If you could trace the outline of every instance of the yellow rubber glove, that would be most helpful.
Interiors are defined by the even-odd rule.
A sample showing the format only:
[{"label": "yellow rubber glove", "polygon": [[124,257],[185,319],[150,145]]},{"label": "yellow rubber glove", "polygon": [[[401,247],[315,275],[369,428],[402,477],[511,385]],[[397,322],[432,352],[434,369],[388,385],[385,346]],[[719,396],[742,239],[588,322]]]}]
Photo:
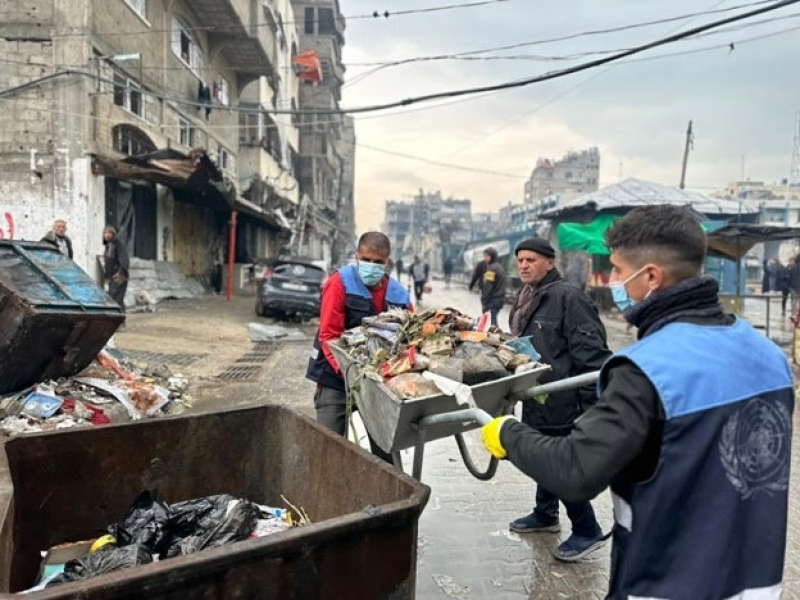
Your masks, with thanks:
[{"label": "yellow rubber glove", "polygon": [[505,416],[496,418],[486,425],[482,427],[482,439],[485,446],[490,453],[497,459],[504,459],[507,455],[506,451],[502,445],[500,434],[503,425],[508,419],[517,420],[510,416]]}]

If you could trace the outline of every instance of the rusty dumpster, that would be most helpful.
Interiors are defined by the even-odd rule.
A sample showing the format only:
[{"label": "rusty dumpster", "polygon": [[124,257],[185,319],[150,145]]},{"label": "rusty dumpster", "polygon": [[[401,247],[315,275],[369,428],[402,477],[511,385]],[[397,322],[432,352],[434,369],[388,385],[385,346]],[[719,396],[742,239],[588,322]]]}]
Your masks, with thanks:
[{"label": "rusty dumpster", "polygon": [[78,265],[50,246],[34,242],[0,241],[0,394],[14,392],[44,380],[73,375],[89,365],[124,320],[123,311]]},{"label": "rusty dumpster", "polygon": [[31,593],[30,599],[80,598],[90,600],[110,598],[187,599],[400,599],[414,597],[417,553],[417,523],[430,494],[429,488],[325,429],[289,407],[270,405],[192,416],[20,437],[7,442],[0,464],[0,599],[32,586],[41,562],[40,552],[57,544],[99,535],[107,525],[121,519],[140,490],[155,488],[160,496],[175,502],[224,492],[274,506],[281,506],[281,495],[306,511],[313,524],[257,539],[240,542]]}]

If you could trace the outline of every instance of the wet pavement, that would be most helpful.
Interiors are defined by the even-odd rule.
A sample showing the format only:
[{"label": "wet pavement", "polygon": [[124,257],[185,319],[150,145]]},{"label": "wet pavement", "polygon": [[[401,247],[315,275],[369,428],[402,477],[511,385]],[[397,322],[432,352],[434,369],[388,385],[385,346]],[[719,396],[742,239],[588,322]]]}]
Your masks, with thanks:
[{"label": "wet pavement", "polygon": [[[474,479],[464,467],[453,438],[427,443],[422,479],[432,490],[430,502],[420,521],[417,598],[424,599],[584,599],[603,598],[608,584],[609,546],[582,562],[567,565],[553,559],[551,549],[569,534],[569,521],[562,508],[561,533],[519,535],[508,531],[508,522],[531,511],[534,500],[535,484],[509,464],[501,462],[496,477],[487,483]],[[303,378],[312,341],[277,343],[263,353],[264,347],[249,341],[247,322],[269,322],[254,316],[251,299],[238,297],[231,303],[214,296],[195,300],[164,303],[156,314],[130,315],[127,331],[116,336],[117,343],[122,349],[178,356],[189,354],[197,357],[188,364],[174,366],[195,380],[195,412],[266,402],[287,404],[313,416],[313,384]],[[790,503],[790,527],[785,576],[786,587],[785,598],[800,597],[800,504]],[[449,291],[442,282],[433,281],[433,293],[423,299],[422,308],[450,306],[476,316],[480,309],[479,297],[455,283]],[[620,349],[636,339],[619,315],[603,315],[612,350]],[[777,295],[770,305],[770,337],[787,348],[791,338],[791,323],[780,315],[780,301]],[[250,377],[237,381],[220,380],[219,376],[242,359],[258,360]],[[601,526],[608,531],[613,521],[610,498],[606,491],[593,502]],[[746,312],[756,326],[766,324],[766,305],[762,299],[747,299]],[[489,461],[476,431],[466,435],[474,458],[480,467]],[[403,451],[404,464],[410,473],[413,451]],[[312,335],[316,327],[311,323],[295,326]],[[792,449],[796,465],[800,454],[797,435]],[[500,325],[507,328],[508,308],[501,312]],[[792,499],[797,496],[797,480],[792,476]]]}]

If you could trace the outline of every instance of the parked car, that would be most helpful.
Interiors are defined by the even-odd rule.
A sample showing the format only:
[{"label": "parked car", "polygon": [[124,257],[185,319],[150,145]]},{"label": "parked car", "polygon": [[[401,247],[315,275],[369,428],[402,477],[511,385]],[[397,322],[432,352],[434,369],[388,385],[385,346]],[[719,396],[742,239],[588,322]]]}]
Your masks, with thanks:
[{"label": "parked car", "polygon": [[327,272],[311,259],[301,257],[282,256],[268,260],[259,267],[264,269],[258,281],[255,311],[260,316],[293,317],[305,318],[318,317],[320,312],[321,291],[327,279]]}]

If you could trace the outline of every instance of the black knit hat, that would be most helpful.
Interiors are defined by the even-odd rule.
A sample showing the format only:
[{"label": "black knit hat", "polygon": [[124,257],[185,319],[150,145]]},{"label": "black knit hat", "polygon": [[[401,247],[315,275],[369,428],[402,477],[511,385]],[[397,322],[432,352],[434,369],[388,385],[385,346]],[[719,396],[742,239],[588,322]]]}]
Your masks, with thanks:
[{"label": "black knit hat", "polygon": [[555,251],[551,245],[546,239],[537,237],[524,240],[518,244],[515,250],[515,254],[518,254],[522,250],[532,251],[546,257],[555,258]]}]

